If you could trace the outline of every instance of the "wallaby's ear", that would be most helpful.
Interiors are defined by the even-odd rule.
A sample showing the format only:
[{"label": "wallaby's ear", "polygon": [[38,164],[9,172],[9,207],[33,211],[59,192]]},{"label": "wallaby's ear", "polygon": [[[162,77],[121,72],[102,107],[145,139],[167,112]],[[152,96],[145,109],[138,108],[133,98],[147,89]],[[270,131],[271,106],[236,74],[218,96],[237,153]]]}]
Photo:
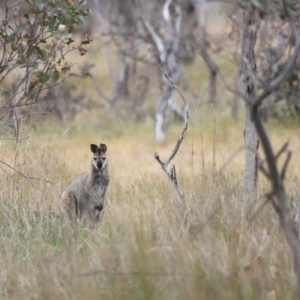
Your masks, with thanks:
[{"label": "wallaby's ear", "polygon": [[96,153],[99,149],[97,145],[93,144],[92,145],[91,143],[90,148],[93,153]]},{"label": "wallaby's ear", "polygon": [[100,149],[99,147],[100,151],[100,152],[105,153],[106,153],[107,149],[107,148],[106,144],[100,144]]}]

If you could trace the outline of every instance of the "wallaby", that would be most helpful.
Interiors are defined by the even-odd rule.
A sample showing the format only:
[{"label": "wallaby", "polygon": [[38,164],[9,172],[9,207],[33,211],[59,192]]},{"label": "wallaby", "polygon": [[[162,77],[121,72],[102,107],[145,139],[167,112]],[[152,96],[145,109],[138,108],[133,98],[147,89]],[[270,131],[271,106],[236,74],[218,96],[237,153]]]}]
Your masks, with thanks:
[{"label": "wallaby", "polygon": [[110,180],[106,155],[107,147],[105,144],[100,144],[100,147],[91,143],[90,148],[93,154],[92,165],[90,170],[77,176],[69,185],[65,190],[62,196],[64,203],[64,207],[69,215],[77,217],[77,218],[86,217],[91,221],[93,227],[102,220],[104,211],[104,202],[106,193]]}]

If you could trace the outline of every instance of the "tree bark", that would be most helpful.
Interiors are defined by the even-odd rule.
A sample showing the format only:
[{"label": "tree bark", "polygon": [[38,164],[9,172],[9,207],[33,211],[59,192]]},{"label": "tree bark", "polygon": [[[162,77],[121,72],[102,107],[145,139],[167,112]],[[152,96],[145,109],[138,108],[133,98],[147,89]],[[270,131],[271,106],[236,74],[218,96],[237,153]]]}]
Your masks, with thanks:
[{"label": "tree bark", "polygon": [[242,74],[244,81],[245,94],[247,95],[248,99],[246,103],[246,116],[244,136],[245,154],[244,186],[243,191],[243,200],[246,204],[250,201],[256,200],[257,196],[257,166],[258,144],[258,138],[252,117],[251,106],[255,100],[256,96],[256,69],[255,48],[257,33],[259,25],[259,21],[256,20],[255,11],[255,6],[250,6],[244,12],[244,24],[242,44]]}]

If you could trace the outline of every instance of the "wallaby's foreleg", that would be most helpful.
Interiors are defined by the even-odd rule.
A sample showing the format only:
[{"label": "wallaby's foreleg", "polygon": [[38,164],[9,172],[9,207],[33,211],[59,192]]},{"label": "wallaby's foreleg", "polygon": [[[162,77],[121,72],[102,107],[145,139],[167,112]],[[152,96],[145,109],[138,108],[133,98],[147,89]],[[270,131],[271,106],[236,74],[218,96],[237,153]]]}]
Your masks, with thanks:
[{"label": "wallaby's foreleg", "polygon": [[95,207],[95,221],[97,222],[101,221],[101,215],[103,211],[103,205],[101,204],[97,205]]},{"label": "wallaby's foreleg", "polygon": [[101,221],[101,214],[103,211],[103,205],[101,204],[97,205],[95,205],[95,207],[91,210],[89,212],[89,218],[91,222],[91,229],[95,229],[95,225],[98,223],[99,224],[100,219]]}]

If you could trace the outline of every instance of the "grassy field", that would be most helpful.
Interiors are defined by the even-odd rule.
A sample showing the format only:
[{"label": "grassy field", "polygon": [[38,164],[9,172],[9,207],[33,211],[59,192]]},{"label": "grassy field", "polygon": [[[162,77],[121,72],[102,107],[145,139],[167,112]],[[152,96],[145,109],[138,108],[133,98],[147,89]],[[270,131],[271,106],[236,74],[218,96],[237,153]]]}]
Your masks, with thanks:
[{"label": "grassy field", "polygon": [[[72,123],[44,126],[37,131],[29,131],[27,140],[22,142],[17,151],[9,141],[2,141],[0,148],[1,161],[0,220],[0,299],[270,299],[294,299],[293,282],[289,250],[282,236],[272,207],[268,206],[250,223],[241,219],[241,212],[245,210],[249,218],[263,200],[263,194],[268,191],[268,185],[262,176],[259,182],[260,200],[256,203],[246,206],[241,200],[243,164],[243,152],[238,150],[243,144],[243,121],[234,124],[226,114],[200,107],[196,115],[192,116],[187,136],[174,162],[180,184],[193,214],[193,219],[190,227],[186,226],[178,209],[178,197],[152,154],[157,150],[163,160],[169,155],[181,129],[181,124],[174,123],[170,126],[167,141],[159,145],[154,142],[152,124],[112,122],[100,120],[93,123],[93,128],[85,121],[89,115],[83,115]],[[111,183],[107,197],[107,205],[103,222],[97,230],[90,231],[80,224],[73,223],[58,216],[60,205],[60,196],[67,183],[77,174],[90,168],[91,153],[88,145],[100,142],[107,143]],[[275,149],[288,139],[294,154],[287,176],[286,187],[294,205],[299,195],[299,157],[297,153],[300,141],[296,126],[273,123],[268,128]],[[17,169],[21,174],[4,165],[4,162]]]},{"label": "grassy field", "polygon": [[[219,299],[226,300],[245,299],[266,300],[295,299],[294,283],[289,250],[279,228],[277,217],[269,204],[252,221],[248,221],[264,200],[264,194],[269,191],[269,183],[259,174],[259,200],[255,203],[242,203],[242,194],[244,159],[243,152],[243,112],[241,107],[239,122],[234,122],[230,115],[230,99],[225,89],[218,85],[218,108],[205,104],[208,76],[203,63],[199,57],[196,62],[185,67],[190,91],[184,91],[189,99],[193,95],[196,100],[192,106],[190,123],[186,137],[174,161],[179,182],[191,211],[192,218],[185,222],[178,208],[179,202],[176,192],[154,157],[154,151],[158,152],[163,161],[169,156],[181,131],[182,124],[174,121],[169,124],[168,137],[164,143],[158,145],[154,140],[154,121],[150,118],[141,122],[115,120],[115,116],[104,111],[85,111],[72,120],[59,121],[51,116],[37,122],[34,128],[24,128],[26,138],[16,148],[13,142],[1,137],[0,148],[0,299],[145,299],[166,300]],[[61,218],[61,194],[73,177],[91,167],[90,143],[107,143],[111,183],[107,194],[105,214],[101,226],[92,232],[81,224]],[[279,149],[288,139],[293,154],[286,178],[285,187],[291,199],[291,214],[295,211],[299,195],[300,157],[297,150],[300,146],[299,124],[294,122],[278,123],[271,121],[267,126],[274,149]],[[108,95],[111,84],[104,55],[95,47],[87,61],[97,65],[91,72]],[[160,94],[155,67],[149,67],[152,79],[147,105],[153,108]],[[226,58],[217,60],[229,83],[234,82],[235,74]],[[86,80],[81,82],[82,87],[98,98],[91,81]],[[76,55],[72,58],[79,64],[87,57],[80,58]]]}]

